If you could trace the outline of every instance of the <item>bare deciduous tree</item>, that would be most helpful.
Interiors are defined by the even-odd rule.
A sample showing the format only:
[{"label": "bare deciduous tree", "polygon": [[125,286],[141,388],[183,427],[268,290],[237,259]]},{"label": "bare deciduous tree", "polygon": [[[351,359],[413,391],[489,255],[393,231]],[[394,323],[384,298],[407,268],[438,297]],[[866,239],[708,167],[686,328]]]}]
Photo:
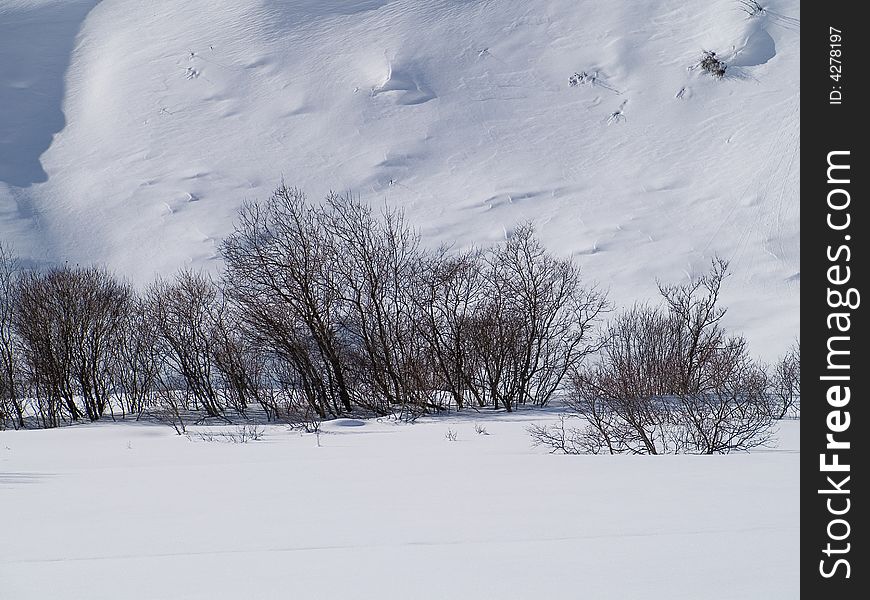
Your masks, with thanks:
[{"label": "bare deciduous tree", "polygon": [[375,211],[349,195],[330,194],[323,206],[309,205],[301,191],[281,185],[267,203],[244,206],[236,231],[224,243],[226,293],[246,331],[277,360],[276,379],[285,397],[304,399],[322,418],[360,408],[380,414],[397,413],[413,420],[419,413],[443,409],[450,403],[461,409],[467,401],[512,410],[528,401],[543,406],[560,387],[566,375],[593,348],[588,332],[604,307],[603,295],[580,285],[579,271],[571,261],[553,258],[535,238],[531,226],[521,226],[509,241],[486,252],[430,252],[421,248],[418,234],[407,224],[400,210]]},{"label": "bare deciduous tree", "polygon": [[206,275],[189,271],[181,271],[172,281],[160,280],[152,285],[147,294],[148,311],[155,331],[158,351],[163,360],[163,367],[159,372],[160,384],[164,390],[164,397],[168,402],[175,393],[182,393],[182,407],[204,410],[209,417],[221,417],[223,412],[223,405],[217,388],[213,362],[215,314],[218,299],[216,286]]},{"label": "bare deciduous tree", "polygon": [[519,226],[505,243],[495,247],[486,254],[484,272],[485,286],[483,297],[475,314],[475,325],[471,340],[479,357],[484,390],[493,404],[511,411],[518,405],[529,403],[544,406],[558,389],[569,371],[578,367],[583,358],[598,347],[590,341],[589,331],[606,307],[604,295],[591,288],[583,288],[579,268],[570,260],[557,258],[550,254],[535,237],[531,224]]},{"label": "bare deciduous tree", "polygon": [[118,340],[132,297],[131,287],[119,281],[105,271],[94,267],[76,267],[64,266],[41,273],[29,272],[22,275],[15,298],[13,321],[21,343],[23,359],[44,426],[57,426],[64,417],[77,420],[85,416],[91,420],[98,420],[110,407],[113,390],[111,371]]},{"label": "bare deciduous tree", "polygon": [[282,183],[265,204],[249,204],[242,208],[236,230],[223,242],[222,251],[227,266],[225,275],[227,294],[238,309],[237,314],[260,344],[269,348],[279,362],[280,379],[291,394],[299,395],[322,417],[351,411],[353,402],[347,354],[341,340],[344,327],[341,319],[339,294],[335,280],[338,259],[325,231],[320,212],[307,203],[303,193]]},{"label": "bare deciduous tree", "polygon": [[771,378],[771,388],[770,392],[774,413],[777,419],[783,419],[789,416],[798,417],[800,413],[800,345],[797,341],[789,349],[773,366]]},{"label": "bare deciduous tree", "polygon": [[400,211],[385,210],[378,216],[369,207],[348,195],[341,196],[333,194],[327,198],[327,209],[323,216],[325,228],[339,258],[334,265],[344,310],[345,335],[355,359],[356,380],[364,387],[357,402],[383,415],[395,406],[403,414],[426,408],[424,404],[433,385],[427,351],[420,333],[419,301],[415,297],[420,293],[419,276],[423,263],[418,234],[409,227]]},{"label": "bare deciduous tree", "polygon": [[246,416],[248,404],[258,404],[263,408],[268,419],[276,418],[278,411],[268,358],[254,336],[241,325],[241,321],[223,297],[215,317],[213,332],[213,342],[212,353],[220,378],[221,389],[228,404],[240,415]]},{"label": "bare deciduous tree", "polygon": [[772,421],[768,398],[768,379],[764,369],[749,359],[744,338],[730,335],[719,324],[726,311],[719,304],[720,289],[727,272],[727,262],[716,259],[708,273],[686,284],[660,287],[666,308],[638,305],[616,318],[605,334],[606,341],[596,364],[573,374],[568,402],[586,421],[586,428],[572,432],[575,448],[590,452],[653,454],[683,452],[711,454],[746,450],[766,444],[770,440]]},{"label": "bare deciduous tree", "polygon": [[123,415],[130,414],[139,419],[145,410],[151,407],[156,390],[157,380],[162,359],[159,355],[157,333],[155,322],[151,317],[147,303],[139,298],[134,298],[121,325],[120,335],[115,350],[115,362],[113,368],[113,377],[117,399]]},{"label": "bare deciduous tree", "polygon": [[742,338],[731,352],[718,355],[712,359],[710,369],[715,372],[707,389],[679,395],[673,430],[673,446],[677,451],[703,454],[726,453],[751,450],[756,447],[767,445],[772,440],[772,421],[767,398],[768,381],[766,372],[747,357]]},{"label": "bare deciduous tree", "polygon": [[458,410],[462,410],[468,398],[478,407],[484,407],[485,400],[477,380],[480,364],[470,342],[473,336],[474,314],[484,295],[481,258],[480,252],[475,250],[451,255],[443,247],[432,257],[421,271],[420,293],[415,296],[421,317],[419,331],[428,346],[437,387],[447,392]]},{"label": "bare deciduous tree", "polygon": [[25,402],[21,394],[21,383],[20,379],[21,368],[16,347],[17,342],[13,323],[15,292],[19,270],[18,261],[11,249],[0,243],[0,430],[10,423],[16,428],[23,428],[25,424]]}]

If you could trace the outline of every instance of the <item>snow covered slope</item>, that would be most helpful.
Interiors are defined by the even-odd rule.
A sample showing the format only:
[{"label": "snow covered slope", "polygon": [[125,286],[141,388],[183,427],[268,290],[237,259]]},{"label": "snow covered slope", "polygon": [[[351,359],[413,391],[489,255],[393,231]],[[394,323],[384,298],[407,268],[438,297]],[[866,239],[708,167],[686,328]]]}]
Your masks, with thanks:
[{"label": "snow covered slope", "polygon": [[[372,202],[404,206],[428,242],[486,243],[503,238],[519,220],[533,219],[551,249],[576,256],[589,276],[612,290],[611,299],[622,304],[655,295],[655,277],[676,281],[704,269],[714,252],[732,260],[734,275],[725,292],[731,324],[747,333],[755,353],[772,358],[798,335],[799,247],[799,1],[771,0],[768,13],[749,19],[735,0],[664,0],[660,2],[549,0],[29,0],[0,0],[0,233],[31,261],[103,262],[139,283],[187,264],[217,268],[216,250],[242,200],[266,197],[282,176],[317,199],[330,189],[352,191]],[[703,49],[714,50],[731,65],[722,82],[691,69]],[[568,86],[574,72],[595,74],[596,80]]]}]

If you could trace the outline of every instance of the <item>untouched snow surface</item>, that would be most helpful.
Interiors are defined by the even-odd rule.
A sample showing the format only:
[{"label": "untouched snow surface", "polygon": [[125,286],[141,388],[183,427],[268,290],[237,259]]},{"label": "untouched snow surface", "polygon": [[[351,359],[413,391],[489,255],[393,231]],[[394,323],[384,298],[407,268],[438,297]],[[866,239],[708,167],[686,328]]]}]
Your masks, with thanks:
[{"label": "untouched snow surface", "polygon": [[[317,200],[330,189],[352,191],[368,201],[405,207],[428,243],[487,244],[507,236],[518,221],[532,218],[550,249],[577,257],[589,278],[612,290],[611,299],[622,305],[655,296],[655,277],[677,282],[706,269],[714,252],[732,260],[734,276],[724,291],[731,325],[747,334],[755,354],[773,359],[798,335],[799,249],[799,1],[771,0],[768,13],[749,20],[734,0],[664,0],[660,2],[551,0],[148,0],[0,0],[0,233],[30,264],[63,261],[105,264],[140,284],[185,265],[216,269],[218,243],[228,232],[241,201],[266,197],[282,177]],[[692,69],[703,49],[715,51],[730,64],[726,79],[718,82]],[[574,88],[567,82],[576,71],[597,76]]]},{"label": "untouched snow surface", "polygon": [[[77,426],[54,430],[0,432],[0,514],[4,515],[0,551],[0,597],[6,599],[141,599],[290,598],[343,599],[558,598],[608,600],[790,600],[798,597],[799,423],[781,422],[779,448],[747,454],[716,456],[555,456],[529,447],[528,422],[554,420],[554,414],[527,412],[516,415],[463,416],[403,425],[388,422],[339,420],[325,425],[319,448],[314,437],[271,425],[262,440],[243,444],[190,441],[164,426],[127,423]],[[490,435],[475,434],[474,423],[482,424]],[[457,442],[445,438],[448,428],[457,432]]]}]

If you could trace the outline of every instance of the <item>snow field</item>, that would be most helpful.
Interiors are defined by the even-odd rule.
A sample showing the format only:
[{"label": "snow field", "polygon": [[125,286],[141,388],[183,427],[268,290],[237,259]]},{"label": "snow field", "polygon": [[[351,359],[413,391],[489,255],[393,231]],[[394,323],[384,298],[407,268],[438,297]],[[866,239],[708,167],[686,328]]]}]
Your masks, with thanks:
[{"label": "snow field", "polygon": [[[557,456],[532,448],[525,427],[531,422],[555,421],[555,413],[526,411],[513,415],[466,415],[402,425],[390,421],[326,422],[318,448],[315,436],[286,430],[286,426],[266,426],[264,438],[244,444],[205,442],[178,436],[167,426],[129,423],[76,426],[53,430],[0,432],[0,514],[5,514],[0,560],[3,598],[172,599],[253,598],[527,598],[544,597],[614,599],[791,599],[798,595],[798,422],[781,422],[778,448],[746,454],[707,456]],[[455,443],[444,437],[449,428],[458,433]],[[489,435],[475,434],[475,423],[483,426]]]}]

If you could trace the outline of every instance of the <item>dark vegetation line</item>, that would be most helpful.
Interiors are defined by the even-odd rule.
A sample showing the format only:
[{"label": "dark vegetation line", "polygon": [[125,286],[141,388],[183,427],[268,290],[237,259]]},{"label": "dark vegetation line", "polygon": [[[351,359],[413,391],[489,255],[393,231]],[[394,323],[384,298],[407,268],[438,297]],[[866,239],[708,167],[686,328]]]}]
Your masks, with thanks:
[{"label": "dark vegetation line", "polygon": [[513,411],[522,406],[545,406],[558,395],[585,418],[586,428],[539,429],[534,439],[565,452],[720,452],[746,449],[766,441],[772,420],[793,412],[798,405],[795,364],[800,365],[797,348],[771,368],[749,359],[743,338],[722,331],[718,295],[728,264],[718,259],[709,274],[683,286],[661,286],[664,307],[636,306],[617,316],[602,332],[594,331],[607,309],[606,294],[583,282],[576,264],[547,252],[528,224],[519,226],[508,240],[483,250],[425,249],[400,210],[375,211],[349,195],[330,194],[322,204],[308,202],[301,191],[281,184],[267,201],[243,206],[234,231],[221,245],[225,267],[218,280],[187,269],[140,292],[107,270],[91,266],[61,266],[42,271],[21,271],[12,252],[0,245],[0,428],[55,427],[77,421],[144,417],[165,421],[182,433],[190,419],[246,418],[253,407],[271,420],[310,422],[348,414],[391,415],[407,420],[447,410],[494,409]]}]

